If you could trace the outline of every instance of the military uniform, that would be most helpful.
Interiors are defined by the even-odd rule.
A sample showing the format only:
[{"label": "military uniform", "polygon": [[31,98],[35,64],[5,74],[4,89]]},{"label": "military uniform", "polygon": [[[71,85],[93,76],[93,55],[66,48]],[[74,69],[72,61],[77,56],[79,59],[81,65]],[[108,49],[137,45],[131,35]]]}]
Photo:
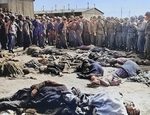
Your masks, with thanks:
[{"label": "military uniform", "polygon": [[131,22],[129,24],[128,34],[127,39],[127,50],[130,51],[135,51],[136,50],[137,40],[137,23],[135,22],[135,18],[133,17],[131,17]]},{"label": "military uniform", "polygon": [[90,45],[91,41],[90,43],[90,36],[88,28],[88,21],[84,21],[86,22],[83,22],[83,41],[84,45]]},{"label": "military uniform", "polygon": [[[146,35],[145,39],[146,37],[145,49],[144,50],[145,54],[144,54],[146,58],[150,59],[150,20],[149,20],[146,25],[145,32],[145,37]],[[148,17],[150,17],[150,12],[147,12],[146,15]]]},{"label": "military uniform", "polygon": [[142,53],[144,52],[145,38],[145,33],[146,21],[145,23],[143,19],[145,18],[143,16],[139,16],[140,21],[139,21],[137,29],[138,33],[138,43],[137,44],[138,50],[141,54]]},{"label": "military uniform", "polygon": [[32,23],[34,27],[33,34],[33,39],[32,43],[35,45],[37,45],[39,37],[39,29],[40,23],[35,20],[32,22]]},{"label": "military uniform", "polygon": [[91,44],[96,45],[96,32],[94,28],[95,28],[96,24],[96,22],[90,22],[89,25],[89,30],[90,36]]},{"label": "military uniform", "polygon": [[53,24],[51,23],[50,22],[47,26],[48,36],[48,44],[50,45],[54,45],[53,42],[54,44],[55,36],[55,29]]},{"label": "military uniform", "polygon": [[127,44],[127,39],[128,29],[127,18],[126,18],[122,26],[122,35],[123,45],[123,49],[126,50]]},{"label": "military uniform", "polygon": [[104,29],[104,25],[100,19],[96,24],[95,28],[96,32],[96,46],[102,47],[101,46],[103,45],[104,41],[105,30]]},{"label": "military uniform", "polygon": [[112,19],[111,21],[109,21],[107,25],[108,35],[108,42],[109,48],[113,49],[114,47],[115,37],[114,39],[115,31],[115,23]]},{"label": "military uniform", "polygon": [[116,42],[116,47],[117,49],[121,49],[122,45],[122,41],[123,43],[122,38],[122,25],[119,21],[119,19],[116,25],[116,40],[115,38]]},{"label": "military uniform", "polygon": [[67,30],[66,24],[64,24],[63,22],[59,24],[58,29],[58,33],[60,37],[60,41],[59,46],[56,47],[58,48],[62,48],[62,47],[66,49],[68,48],[66,36],[66,32]]},{"label": "military uniform", "polygon": [[44,48],[45,39],[46,35],[46,25],[42,23],[41,25],[40,23],[39,34],[39,47],[43,47]]},{"label": "military uniform", "polygon": [[75,27],[74,29],[76,33],[77,41],[77,45],[75,46],[82,46],[83,45],[83,41],[81,36],[83,31],[83,22],[81,21],[82,22],[78,22]]}]

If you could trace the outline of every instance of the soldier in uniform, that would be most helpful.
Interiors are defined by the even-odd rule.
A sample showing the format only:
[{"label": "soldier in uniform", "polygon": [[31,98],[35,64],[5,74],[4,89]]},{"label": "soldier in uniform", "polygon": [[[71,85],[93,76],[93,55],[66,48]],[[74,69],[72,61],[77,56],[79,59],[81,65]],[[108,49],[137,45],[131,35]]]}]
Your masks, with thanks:
[{"label": "soldier in uniform", "polygon": [[46,30],[47,26],[45,25],[46,23],[46,19],[43,19],[42,23],[40,24],[39,33],[39,47],[44,48],[45,40],[46,34]]},{"label": "soldier in uniform", "polygon": [[144,56],[144,52],[145,38],[145,32],[146,22],[144,21],[144,17],[141,15],[138,17],[139,21],[137,29],[138,35],[138,40],[137,47],[139,52],[141,56]]},{"label": "soldier in uniform", "polygon": [[50,45],[54,45],[55,35],[55,30],[54,26],[53,19],[50,19],[50,23],[47,25],[48,37],[48,44]]},{"label": "soldier in uniform", "polygon": [[114,40],[115,30],[115,24],[114,19],[112,16],[110,22],[109,20],[107,25],[108,35],[108,41],[109,45],[108,43],[109,46],[108,46],[110,49],[114,49],[114,45],[115,39]]},{"label": "soldier in uniform", "polygon": [[62,20],[64,20],[59,24],[58,29],[58,33],[60,37],[60,44],[55,48],[62,48],[67,49],[68,48],[66,36],[67,28],[67,18],[65,17],[64,16]]},{"label": "soldier in uniform", "polygon": [[57,17],[56,22],[54,25],[55,33],[55,38],[57,44],[58,38],[58,27],[60,23],[60,19],[61,18]]},{"label": "soldier in uniform", "polygon": [[147,22],[145,30],[145,34],[146,38],[145,36],[146,40],[144,52],[145,59],[146,58],[150,60],[150,12],[146,12],[145,17],[145,19]]},{"label": "soldier in uniform", "polygon": [[67,28],[69,32],[69,45],[72,47],[76,47],[77,43],[77,39],[75,29],[74,31],[75,23],[76,19],[72,19],[71,21],[70,19],[69,25],[68,23]]},{"label": "soldier in uniform", "polygon": [[76,46],[82,46],[83,45],[83,41],[81,36],[83,31],[83,24],[82,20],[83,16],[80,16],[77,23],[76,24],[75,28],[74,26],[75,33],[76,31],[77,42]]},{"label": "soldier in uniform", "polygon": [[126,50],[127,45],[127,41],[128,27],[128,18],[125,18],[123,22],[122,29],[122,34],[123,46],[123,50]]},{"label": "soldier in uniform", "polygon": [[38,15],[35,15],[35,20],[32,22],[34,27],[33,35],[33,39],[32,43],[35,45],[37,45],[39,37],[39,29],[40,23],[39,22]]},{"label": "soldier in uniform", "polygon": [[116,25],[116,40],[115,38],[116,44],[116,48],[117,50],[121,50],[123,40],[122,42],[122,25],[120,21],[119,20],[118,18],[116,21],[117,22]]},{"label": "soldier in uniform", "polygon": [[137,39],[137,23],[135,21],[135,17],[132,16],[130,19],[131,20],[129,24],[128,34],[127,39],[127,49],[129,53],[131,51],[134,52],[136,51]]},{"label": "soldier in uniform", "polygon": [[91,44],[96,45],[96,32],[94,28],[95,28],[96,24],[96,17],[94,15],[89,24],[89,30],[90,36]]},{"label": "soldier in uniform", "polygon": [[105,32],[104,27],[104,23],[102,23],[101,16],[98,16],[98,22],[97,20],[95,28],[96,34],[96,46],[101,47],[102,47],[102,46],[104,42],[104,38]]},{"label": "soldier in uniform", "polygon": [[90,36],[88,28],[89,23],[87,19],[85,19],[83,23],[83,39],[84,45],[90,45],[91,41],[90,43]]}]

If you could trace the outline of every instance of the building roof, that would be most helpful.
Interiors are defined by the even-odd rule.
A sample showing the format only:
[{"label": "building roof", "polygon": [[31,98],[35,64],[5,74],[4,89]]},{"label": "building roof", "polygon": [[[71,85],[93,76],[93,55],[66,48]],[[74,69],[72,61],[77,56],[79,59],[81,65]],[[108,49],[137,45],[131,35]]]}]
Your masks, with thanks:
[{"label": "building roof", "polygon": [[93,9],[97,10],[103,14],[104,14],[104,13],[96,8],[92,8],[88,9],[69,9],[71,10],[65,9],[56,10],[42,11],[34,11],[34,14],[48,14],[46,13],[51,14],[64,13],[70,13],[75,12],[73,13],[84,12],[89,10],[93,10]]}]

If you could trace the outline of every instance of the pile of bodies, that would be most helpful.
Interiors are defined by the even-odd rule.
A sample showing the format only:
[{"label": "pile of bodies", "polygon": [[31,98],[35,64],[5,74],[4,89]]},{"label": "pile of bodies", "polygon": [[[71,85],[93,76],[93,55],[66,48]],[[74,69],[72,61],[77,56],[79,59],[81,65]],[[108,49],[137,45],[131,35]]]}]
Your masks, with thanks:
[{"label": "pile of bodies", "polygon": [[[19,61],[8,55],[12,55],[12,54],[1,52],[1,60],[0,64],[1,64],[0,68],[1,76],[7,76],[18,77],[23,76],[31,72],[29,68],[33,68],[34,70],[39,72],[41,73],[45,73],[55,75],[63,76],[63,73],[68,73],[68,74],[76,72],[79,77],[80,78],[84,78],[89,79],[93,76],[104,78],[107,76],[103,77],[104,71],[102,67],[118,67],[120,71],[120,69],[125,63],[131,60],[137,62],[132,64],[136,65],[138,69],[139,67],[137,64],[149,65],[150,62],[147,60],[141,60],[137,58],[134,57],[136,56],[131,54],[131,55],[121,52],[113,51],[106,48],[98,48],[92,45],[88,46],[82,46],[78,49],[76,51],[80,54],[72,56],[67,53],[65,53],[60,50],[59,51],[48,48],[42,49],[36,46],[31,46],[25,50],[24,55],[26,53],[34,57],[38,57],[37,59],[33,59],[26,63],[19,62]],[[145,73],[140,73],[142,74],[134,74],[131,76],[127,76],[126,74],[127,81],[131,81],[144,83],[148,85],[149,87],[149,82],[150,77],[149,74]],[[119,85],[121,83],[112,83],[115,85]],[[136,76],[140,76],[141,77],[136,77]],[[114,75],[113,73],[113,77],[114,79]]]},{"label": "pile of bodies", "polygon": [[17,112],[17,114],[22,114],[22,112],[26,112],[27,115],[30,113],[36,115],[36,111],[38,113],[50,115],[111,115],[109,114],[116,115],[140,115],[140,110],[136,109],[133,103],[129,104],[125,104],[123,98],[122,94],[118,92],[100,92],[97,94],[85,94],[80,91],[80,89],[74,87],[70,90],[68,90],[66,86],[64,84],[60,84],[52,81],[44,81],[44,82],[37,84],[33,85],[29,88],[22,89],[17,92],[12,96],[8,98],[4,98],[0,99],[0,111],[4,110],[9,109]]}]

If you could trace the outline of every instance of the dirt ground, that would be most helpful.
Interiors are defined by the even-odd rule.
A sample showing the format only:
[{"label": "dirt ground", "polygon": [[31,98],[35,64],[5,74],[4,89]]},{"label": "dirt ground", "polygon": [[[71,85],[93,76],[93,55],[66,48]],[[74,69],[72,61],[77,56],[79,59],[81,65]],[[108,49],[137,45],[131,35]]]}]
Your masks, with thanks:
[{"label": "dirt ground", "polygon": [[[76,73],[70,74],[64,74],[64,76],[62,77],[56,76],[52,76],[49,74],[40,74],[36,73],[38,74],[30,74],[27,76],[31,77],[36,78],[36,80],[32,79],[19,79],[9,80],[9,78],[0,77],[0,98],[5,97],[11,96],[12,95],[17,91],[20,89],[25,88],[27,88],[34,84],[42,82],[46,80],[51,80],[56,81],[56,82],[65,84],[68,88],[69,89],[73,87],[81,88],[79,89],[84,93],[90,93],[94,94],[105,90],[115,92],[117,91],[122,93],[124,96],[124,100],[127,101],[131,101],[135,103],[136,107],[138,107],[141,111],[141,115],[150,115],[150,87],[148,87],[144,84],[130,82],[126,82],[122,84],[119,86],[107,87],[89,88],[86,87],[86,84],[90,83],[90,80],[78,79]],[[23,62],[27,62],[34,58],[31,57],[26,55],[17,57],[16,58],[22,61]],[[108,75],[107,74],[113,70],[117,69],[116,68],[108,67],[104,67],[104,76]],[[67,53],[74,55],[75,53],[76,52],[66,50]],[[22,52],[22,48],[15,50],[17,53],[21,53]]]}]

